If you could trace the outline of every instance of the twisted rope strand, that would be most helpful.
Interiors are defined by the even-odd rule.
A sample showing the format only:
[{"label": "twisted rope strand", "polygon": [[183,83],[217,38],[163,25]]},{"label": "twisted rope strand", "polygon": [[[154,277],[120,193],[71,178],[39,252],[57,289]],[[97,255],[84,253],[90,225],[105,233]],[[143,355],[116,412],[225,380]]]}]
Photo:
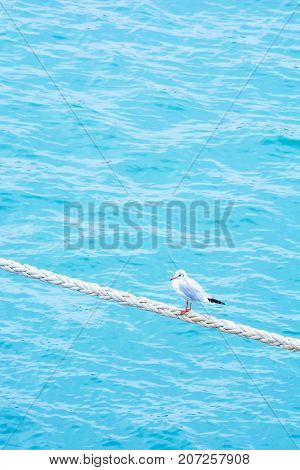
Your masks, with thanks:
[{"label": "twisted rope strand", "polygon": [[290,337],[283,336],[229,321],[224,319],[220,319],[204,314],[197,313],[193,311],[181,316],[181,310],[177,307],[143,297],[138,297],[127,292],[121,291],[108,287],[104,287],[94,283],[85,282],[81,280],[58,274],[43,269],[39,269],[29,265],[20,263],[10,260],[0,258],[0,268],[11,273],[16,273],[31,278],[36,279],[90,295],[100,297],[106,300],[111,301],[149,311],[157,313],[161,315],[192,323],[199,324],[207,328],[215,328],[224,332],[252,339],[271,345],[276,346],[293,351],[300,351],[300,340]]}]

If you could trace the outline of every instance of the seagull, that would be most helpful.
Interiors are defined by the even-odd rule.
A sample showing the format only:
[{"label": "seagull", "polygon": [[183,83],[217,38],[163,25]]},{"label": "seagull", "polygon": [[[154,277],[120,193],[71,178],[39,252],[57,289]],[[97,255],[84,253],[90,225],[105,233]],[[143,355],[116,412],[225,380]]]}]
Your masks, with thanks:
[{"label": "seagull", "polygon": [[[170,280],[172,284],[173,289],[182,297],[186,299],[186,305],[184,310],[180,310],[182,315],[191,311],[192,301],[198,302],[209,303],[213,303],[218,304],[225,305],[225,303],[212,297],[208,294],[205,291],[200,284],[196,281],[189,277],[185,271],[180,269],[176,271],[174,275]],[[190,306],[188,305],[190,300]]]}]

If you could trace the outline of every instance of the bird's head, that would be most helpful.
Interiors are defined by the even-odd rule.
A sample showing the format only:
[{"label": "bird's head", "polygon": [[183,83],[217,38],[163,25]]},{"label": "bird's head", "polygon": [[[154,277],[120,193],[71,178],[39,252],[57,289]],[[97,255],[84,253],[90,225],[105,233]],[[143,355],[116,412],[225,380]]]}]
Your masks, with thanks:
[{"label": "bird's head", "polygon": [[177,279],[186,277],[187,275],[185,271],[180,269],[175,272],[174,276],[170,278],[171,281]]}]

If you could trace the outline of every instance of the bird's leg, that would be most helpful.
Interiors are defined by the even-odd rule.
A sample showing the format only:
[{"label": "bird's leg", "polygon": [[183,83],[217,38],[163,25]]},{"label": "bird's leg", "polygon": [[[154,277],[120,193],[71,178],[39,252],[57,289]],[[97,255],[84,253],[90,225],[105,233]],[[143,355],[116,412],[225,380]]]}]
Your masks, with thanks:
[{"label": "bird's leg", "polygon": [[187,298],[186,303],[185,310],[181,310],[181,313],[182,315],[189,312],[190,310],[190,308],[188,308],[188,300]]}]

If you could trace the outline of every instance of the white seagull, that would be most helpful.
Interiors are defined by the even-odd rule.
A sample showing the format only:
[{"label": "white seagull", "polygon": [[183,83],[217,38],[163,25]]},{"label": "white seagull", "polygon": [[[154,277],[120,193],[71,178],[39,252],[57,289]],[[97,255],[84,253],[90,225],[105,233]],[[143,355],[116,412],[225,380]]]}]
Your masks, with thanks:
[{"label": "white seagull", "polygon": [[[209,303],[213,303],[217,304],[226,305],[221,301],[213,298],[208,294],[204,290],[200,284],[196,281],[190,278],[184,270],[177,270],[174,275],[170,280],[172,284],[173,289],[182,297],[186,299],[186,305],[184,310],[181,310],[181,315],[191,311],[192,301],[198,302]],[[188,304],[190,300],[190,307]]]}]

